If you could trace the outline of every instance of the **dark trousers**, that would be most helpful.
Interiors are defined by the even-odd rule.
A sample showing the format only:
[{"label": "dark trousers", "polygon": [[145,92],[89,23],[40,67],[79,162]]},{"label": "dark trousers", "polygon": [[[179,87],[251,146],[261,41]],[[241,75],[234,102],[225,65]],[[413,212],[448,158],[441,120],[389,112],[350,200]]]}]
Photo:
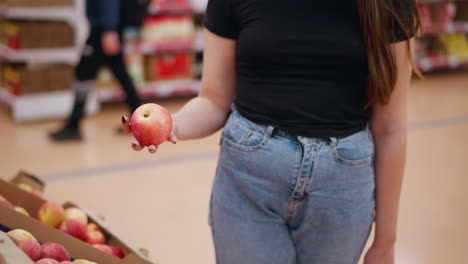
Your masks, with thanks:
[{"label": "dark trousers", "polygon": [[[135,87],[128,73],[126,68],[122,51],[114,56],[109,56],[104,53],[102,48],[101,41],[102,31],[96,29],[92,29],[88,38],[79,63],[75,69],[75,75],[76,81],[75,88],[75,97],[74,104],[71,116],[67,124],[70,127],[78,127],[79,121],[84,117],[84,109],[87,97],[92,87],[92,83],[96,77],[101,66],[106,65],[110,68],[113,74],[120,84],[126,94],[126,101],[132,113],[141,103],[136,91]],[[122,34],[119,34],[122,48],[123,48]]]}]

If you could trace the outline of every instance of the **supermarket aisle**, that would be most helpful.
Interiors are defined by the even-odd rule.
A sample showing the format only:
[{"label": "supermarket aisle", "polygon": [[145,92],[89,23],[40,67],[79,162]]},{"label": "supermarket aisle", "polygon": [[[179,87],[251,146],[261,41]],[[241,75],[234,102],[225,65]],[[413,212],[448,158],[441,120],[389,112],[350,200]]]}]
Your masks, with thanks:
[{"label": "supermarket aisle", "polygon": [[[211,238],[207,222],[209,192],[215,168],[218,148],[219,133],[203,140],[164,145],[157,155],[150,155],[145,152],[135,153],[129,147],[131,137],[114,134],[121,112],[125,111],[124,105],[107,106],[104,112],[87,119],[84,126],[86,139],[83,143],[53,144],[46,140],[46,132],[56,127],[60,122],[49,122],[19,125],[12,122],[5,111],[0,111],[2,153],[0,163],[2,178],[10,178],[20,167],[42,176],[48,181],[46,196],[57,201],[72,200],[104,216],[107,222],[132,244],[149,249],[152,259],[163,264],[202,263],[213,264],[214,260]],[[465,248],[468,243],[468,212],[466,208],[468,194],[465,190],[468,185],[467,171],[468,155],[468,71],[455,73],[444,73],[429,75],[426,80],[416,81],[410,90],[409,111],[409,121],[410,125],[408,163],[402,205],[397,260],[398,264],[413,264],[468,263],[468,253]],[[186,98],[157,101],[173,111],[185,102]]]}]

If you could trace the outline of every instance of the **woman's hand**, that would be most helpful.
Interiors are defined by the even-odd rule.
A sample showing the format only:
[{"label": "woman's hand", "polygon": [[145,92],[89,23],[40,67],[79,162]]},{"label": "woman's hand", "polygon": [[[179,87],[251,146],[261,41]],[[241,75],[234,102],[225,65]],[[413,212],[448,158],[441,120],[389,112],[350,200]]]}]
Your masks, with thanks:
[{"label": "woman's hand", "polygon": [[371,247],[365,255],[364,264],[394,264],[395,262],[395,250],[394,246],[379,246],[374,244]]},{"label": "woman's hand", "polygon": [[[129,119],[125,116],[122,116],[122,128],[125,133],[128,134],[132,133],[131,131]],[[175,122],[173,122],[173,129],[168,139],[167,140],[175,144],[177,142],[177,138],[174,133],[175,129]],[[139,141],[135,139],[132,144],[132,148],[136,151],[140,151],[145,147],[143,146],[138,142]],[[153,154],[157,152],[159,146],[151,145],[150,146],[146,146],[148,147],[148,151]]]}]

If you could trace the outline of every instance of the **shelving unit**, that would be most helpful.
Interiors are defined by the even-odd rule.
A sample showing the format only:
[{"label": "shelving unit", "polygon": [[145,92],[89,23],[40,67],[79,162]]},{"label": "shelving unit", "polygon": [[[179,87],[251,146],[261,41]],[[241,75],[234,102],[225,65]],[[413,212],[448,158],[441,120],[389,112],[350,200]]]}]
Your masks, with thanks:
[{"label": "shelving unit", "polygon": [[[4,7],[0,8],[0,19],[12,19],[32,21],[44,21],[65,22],[71,25],[74,29],[74,33],[75,43],[73,47],[65,48],[29,49],[23,49],[15,50],[0,44],[0,60],[10,62],[32,64],[48,64],[55,63],[68,64],[72,65],[76,63],[79,58],[79,53],[87,33],[84,10],[84,1],[77,0],[73,6],[61,7],[20,7],[8,8]],[[68,115],[73,102],[73,94],[71,90],[63,91],[50,91],[33,94],[14,95],[4,88],[0,88],[0,102],[8,106],[11,110],[12,116],[14,120],[22,122],[66,117]],[[96,113],[100,106],[95,92],[90,97],[86,110],[88,114]]]},{"label": "shelving unit", "polygon": [[468,40],[467,35],[468,33],[467,0],[418,0],[419,8],[420,6],[423,29],[417,41],[416,63],[423,72],[448,69],[456,69],[468,66]]},{"label": "shelving unit", "polygon": [[[152,82],[146,83],[138,87],[138,92],[141,98],[145,99],[152,98],[160,98],[174,96],[179,96],[192,95],[198,93],[201,87],[201,82],[198,80],[176,80],[174,81],[164,81]],[[106,89],[98,90],[97,93],[98,100],[101,102],[107,102],[122,101],[124,98],[124,93],[119,89],[112,88],[110,89]]]}]

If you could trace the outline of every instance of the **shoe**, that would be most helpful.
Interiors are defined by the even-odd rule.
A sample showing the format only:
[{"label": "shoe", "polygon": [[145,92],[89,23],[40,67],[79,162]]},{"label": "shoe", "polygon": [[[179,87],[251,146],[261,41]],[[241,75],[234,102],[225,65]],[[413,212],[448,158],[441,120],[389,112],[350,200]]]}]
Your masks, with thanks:
[{"label": "shoe", "polygon": [[82,140],[82,137],[79,129],[77,128],[68,128],[66,127],[62,129],[55,132],[53,132],[49,133],[49,137],[54,141],[58,142],[67,141],[78,141]]}]

